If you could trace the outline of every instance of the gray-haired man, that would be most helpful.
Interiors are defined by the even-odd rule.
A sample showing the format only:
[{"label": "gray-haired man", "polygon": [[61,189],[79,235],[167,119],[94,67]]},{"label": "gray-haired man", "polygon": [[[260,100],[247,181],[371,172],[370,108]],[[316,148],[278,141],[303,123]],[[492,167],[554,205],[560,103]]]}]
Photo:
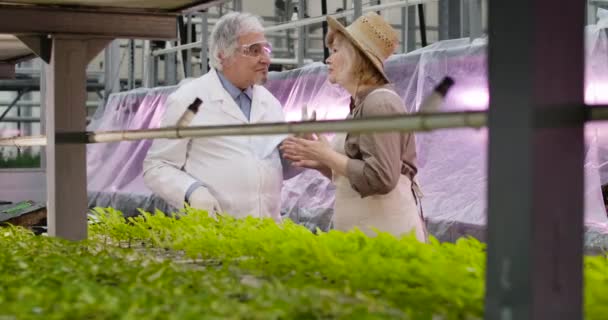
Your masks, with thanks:
[{"label": "gray-haired man", "polygon": [[[173,140],[163,139],[155,140],[144,162],[144,180],[150,189],[175,207],[180,208],[187,202],[194,207],[217,212],[224,212],[237,217],[251,216],[260,217],[271,217],[280,221],[280,195],[283,177],[283,166],[277,147],[286,136],[220,136],[216,137]],[[268,122],[283,122],[284,117],[280,102],[261,85],[266,81],[270,60],[271,46],[265,37],[260,18],[252,14],[235,12],[223,16],[216,24],[210,38],[210,59],[211,71],[199,78],[184,84],[168,98],[166,111],[160,126],[174,126],[186,109],[197,98],[202,100],[202,105],[190,125],[229,125]]]}]

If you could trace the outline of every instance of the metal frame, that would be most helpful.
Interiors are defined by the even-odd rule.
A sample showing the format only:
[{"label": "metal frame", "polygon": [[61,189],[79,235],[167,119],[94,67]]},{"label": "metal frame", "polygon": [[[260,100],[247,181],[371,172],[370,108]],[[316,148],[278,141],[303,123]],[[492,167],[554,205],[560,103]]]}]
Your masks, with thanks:
[{"label": "metal frame", "polygon": [[[354,10],[350,9],[339,13],[330,14],[325,16],[314,17],[286,23],[271,26],[264,28],[266,33],[275,31],[286,30],[309,25],[324,22],[327,16],[331,16],[335,18],[338,18],[350,16],[354,14]],[[395,8],[401,8],[407,6],[411,6],[437,0],[402,0],[395,2],[387,3],[379,5],[366,7],[361,10],[364,13],[372,11],[387,10]],[[176,46],[171,48],[153,51],[152,55],[157,56],[164,55],[182,50],[194,48],[204,44],[200,41],[199,41],[185,45]]]},{"label": "metal frame", "polygon": [[[488,49],[490,101],[489,122],[488,238],[485,319],[550,320],[566,319],[575,320],[582,319],[582,288],[584,197],[584,126],[587,110],[584,105],[584,4],[577,1],[566,1],[557,6],[553,0],[513,0],[509,1],[489,1],[489,45]],[[517,17],[517,23],[513,23],[513,17]]]}]

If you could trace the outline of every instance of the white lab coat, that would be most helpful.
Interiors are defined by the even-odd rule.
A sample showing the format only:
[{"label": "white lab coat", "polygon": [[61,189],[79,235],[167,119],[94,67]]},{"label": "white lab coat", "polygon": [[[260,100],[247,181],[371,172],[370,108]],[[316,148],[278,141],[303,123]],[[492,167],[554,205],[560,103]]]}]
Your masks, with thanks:
[{"label": "white lab coat", "polygon": [[[221,136],[204,138],[180,139],[156,139],[150,149],[143,164],[144,179],[147,187],[177,209],[183,207],[187,190],[197,180],[205,184],[210,192],[218,201],[223,211],[238,218],[247,216],[262,217],[270,217],[280,221],[280,196],[283,177],[282,167],[277,146],[287,136]],[[168,97],[166,110],[161,123],[161,127],[174,126],[186,109],[197,97],[203,101],[197,114],[192,121],[191,126],[214,125],[245,124],[249,123],[238,106],[221,84],[216,71],[212,70],[206,74],[181,86],[178,90]],[[284,115],[279,101],[264,87],[255,85],[253,89],[250,123],[284,122]]]}]

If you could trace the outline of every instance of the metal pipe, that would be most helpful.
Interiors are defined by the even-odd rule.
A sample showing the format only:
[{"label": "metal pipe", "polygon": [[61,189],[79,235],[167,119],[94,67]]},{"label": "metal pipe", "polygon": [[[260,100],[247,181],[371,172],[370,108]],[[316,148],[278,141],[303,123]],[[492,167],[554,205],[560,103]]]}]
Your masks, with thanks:
[{"label": "metal pipe", "polygon": [[[1,121],[7,123],[5,122],[17,123],[18,125],[21,123],[36,123],[41,121],[40,117],[28,117],[17,115],[19,116],[14,117],[12,116],[8,116],[2,119]],[[20,131],[21,131],[19,127],[18,129]]]},{"label": "metal pipe", "polygon": [[[440,129],[467,128],[480,128],[487,125],[487,111],[464,111],[458,112],[419,113],[385,117],[378,117],[359,119],[314,121],[310,122],[289,122],[243,125],[197,126],[178,128],[173,127],[152,129],[98,132],[83,132],[70,134],[73,143],[101,143],[163,138],[170,139],[219,136],[264,135],[339,132],[385,132],[392,131],[411,132],[428,131]],[[14,146],[21,147],[46,145],[46,135],[5,138],[0,138],[0,146]],[[608,106],[593,105],[595,106],[583,106],[588,110],[587,121],[603,121],[608,120]]]},{"label": "metal pipe", "polygon": [[[267,27],[263,30],[266,32],[285,30],[318,23],[325,21],[327,16],[331,16],[335,18],[339,18],[354,15],[354,10],[350,10],[345,10],[344,12],[305,19]],[[404,0],[396,2],[388,3],[375,6],[366,7],[362,9],[363,13],[369,12],[371,11],[386,10],[394,8],[398,8],[410,5],[424,4],[425,3],[437,0]],[[201,46],[201,40],[187,45],[181,45],[166,49],[156,50],[152,53],[155,57],[161,55]]]},{"label": "metal pipe", "polygon": [[[73,143],[101,143],[162,138],[172,139],[181,138],[221,136],[294,134],[305,133],[348,132],[386,132],[391,131],[412,132],[459,128],[480,128],[487,125],[487,111],[463,111],[461,112],[444,112],[407,114],[396,116],[341,120],[330,120],[306,122],[291,122],[239,125],[201,126],[195,126],[183,128],[170,127],[153,129],[97,132],[83,132],[70,134]],[[0,146],[14,146],[21,147],[46,145],[46,135],[5,138],[0,138]],[[608,105],[583,106],[588,113],[585,121],[608,121]]]},{"label": "metal pipe", "polygon": [[[425,113],[408,114],[397,116],[341,120],[330,120],[306,122],[289,122],[245,125],[197,126],[178,128],[173,127],[152,129],[98,132],[83,132],[69,134],[70,142],[75,143],[101,143],[163,138],[170,139],[221,136],[258,135],[269,135],[334,132],[378,132],[399,131],[403,132],[426,131],[438,129],[471,127],[469,128],[480,128],[486,125],[486,111],[466,111],[464,112]],[[0,139],[0,146],[38,146],[46,144],[46,136],[31,136]]]},{"label": "metal pipe", "polygon": [[[271,64],[293,65],[297,65],[301,62],[297,59],[291,59],[275,58],[271,58]],[[303,59],[302,61],[302,65],[313,63],[313,60],[311,59]]]},{"label": "metal pipe", "polygon": [[[15,106],[26,107],[39,107],[41,106],[41,102],[37,101],[20,101],[15,104]],[[87,101],[86,106],[89,107],[96,107],[100,104],[99,103],[98,101]],[[0,101],[0,107],[5,106],[9,106],[13,103],[10,101]]]},{"label": "metal pipe", "polygon": [[[354,15],[354,9],[350,9],[339,13],[336,13],[324,16],[315,17],[287,23],[271,26],[265,28],[265,32],[282,30],[291,29],[296,27],[319,23],[325,21],[327,16],[331,16],[337,19],[338,18]],[[362,9],[363,14],[364,13],[372,11],[386,10],[396,8],[400,8],[405,6],[412,5],[423,4],[432,1],[437,1],[435,0],[401,0],[403,1],[398,1],[379,5],[366,7]]]},{"label": "metal pipe", "polygon": [[208,29],[208,13],[209,12],[205,11],[201,13],[202,24],[201,25],[201,40],[198,45],[202,46],[201,47],[200,57],[201,61],[201,73],[204,74],[208,71],[208,38],[209,34]]}]

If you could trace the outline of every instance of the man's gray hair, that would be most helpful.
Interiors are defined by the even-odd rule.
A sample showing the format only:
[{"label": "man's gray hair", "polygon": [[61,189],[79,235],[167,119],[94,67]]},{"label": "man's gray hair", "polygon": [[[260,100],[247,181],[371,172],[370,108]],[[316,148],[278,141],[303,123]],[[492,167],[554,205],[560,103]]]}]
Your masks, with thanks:
[{"label": "man's gray hair", "polygon": [[209,41],[209,62],[212,67],[218,70],[222,70],[222,66],[220,56],[221,52],[225,58],[231,57],[235,52],[238,46],[238,38],[244,34],[252,32],[264,32],[261,17],[250,13],[232,12],[223,16],[218,20],[213,29]]}]

